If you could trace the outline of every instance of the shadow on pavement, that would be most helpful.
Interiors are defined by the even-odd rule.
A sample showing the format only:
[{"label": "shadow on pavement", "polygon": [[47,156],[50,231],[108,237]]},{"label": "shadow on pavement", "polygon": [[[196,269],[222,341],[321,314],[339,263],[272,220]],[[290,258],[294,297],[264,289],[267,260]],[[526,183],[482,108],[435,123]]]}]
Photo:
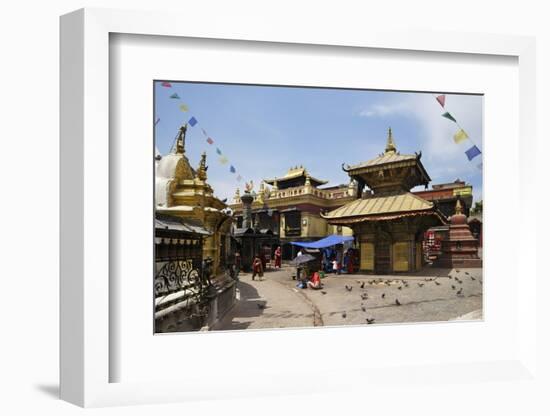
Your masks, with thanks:
[{"label": "shadow on pavement", "polygon": [[260,295],[255,287],[241,280],[236,284],[240,294],[240,299],[237,303],[213,329],[216,330],[241,330],[246,329],[251,325],[252,321],[248,322],[243,322],[239,319],[258,317],[270,308],[265,299],[260,299]]}]

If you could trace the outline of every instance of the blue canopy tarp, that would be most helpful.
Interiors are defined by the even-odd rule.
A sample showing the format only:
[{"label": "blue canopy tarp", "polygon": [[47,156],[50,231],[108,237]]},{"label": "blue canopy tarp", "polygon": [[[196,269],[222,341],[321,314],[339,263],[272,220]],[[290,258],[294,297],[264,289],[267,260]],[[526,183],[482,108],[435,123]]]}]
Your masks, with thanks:
[{"label": "blue canopy tarp", "polygon": [[302,247],[307,248],[313,248],[317,249],[324,248],[344,243],[346,241],[351,241],[355,238],[351,236],[330,235],[330,236],[324,238],[316,241],[308,242],[291,242],[291,244]]}]

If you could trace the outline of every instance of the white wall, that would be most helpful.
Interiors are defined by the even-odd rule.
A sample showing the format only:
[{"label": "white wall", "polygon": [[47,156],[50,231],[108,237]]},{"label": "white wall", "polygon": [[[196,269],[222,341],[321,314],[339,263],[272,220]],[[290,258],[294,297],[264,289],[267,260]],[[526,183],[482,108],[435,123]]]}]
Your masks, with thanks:
[{"label": "white wall", "polygon": [[[144,9],[170,9],[184,11],[189,19],[203,19],[205,25],[214,24],[216,19],[234,19],[237,31],[239,19],[253,18],[280,21],[282,31],[286,25],[302,25],[305,32],[309,25],[324,25],[328,31],[346,27],[360,28],[369,25],[399,26],[444,30],[536,35],[538,44],[538,126],[540,147],[534,155],[540,167],[550,153],[542,138],[549,130],[545,119],[550,112],[550,33],[545,2],[528,0],[514,2],[469,0],[457,2],[429,1],[373,1],[303,2],[282,0],[265,2],[235,0],[223,2],[197,1],[91,0],[85,1],[53,0],[49,1],[21,0],[2,3],[0,18],[1,65],[0,116],[2,121],[0,177],[2,181],[1,216],[3,297],[1,302],[2,334],[0,361],[2,392],[0,406],[1,414],[73,414],[81,410],[53,398],[57,395],[58,367],[58,65],[59,60],[58,19],[60,15],[84,6]],[[304,395],[285,399],[271,398],[243,401],[167,405],[155,410],[149,407],[96,410],[100,414],[147,414],[158,410],[177,414],[200,412],[204,414],[231,413],[266,415],[283,413],[356,414],[391,412],[410,413],[410,409],[422,409],[422,414],[463,414],[467,412],[475,414],[542,414],[544,410],[536,399],[542,392],[523,391],[518,394],[498,394],[507,386],[487,384],[483,387],[458,386],[459,394],[451,394],[452,389],[435,386],[432,392],[414,392],[397,400],[391,389],[382,397],[349,397],[344,394],[304,402]],[[549,285],[544,283],[537,291],[543,294]],[[543,355],[541,359],[546,366],[549,360]],[[545,352],[549,351],[547,334]]]}]

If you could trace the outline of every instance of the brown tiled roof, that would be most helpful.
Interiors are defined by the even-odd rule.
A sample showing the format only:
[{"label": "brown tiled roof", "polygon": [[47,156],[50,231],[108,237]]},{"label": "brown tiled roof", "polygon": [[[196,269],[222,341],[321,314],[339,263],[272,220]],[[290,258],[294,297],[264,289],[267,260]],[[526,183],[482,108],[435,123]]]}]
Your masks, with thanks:
[{"label": "brown tiled roof", "polygon": [[402,155],[398,153],[392,152],[387,152],[371,160],[354,165],[349,166],[349,167],[345,169],[352,170],[368,167],[381,165],[391,163],[407,161],[413,161],[417,159],[417,155]]},{"label": "brown tiled roof", "polygon": [[362,199],[358,199],[334,210],[322,216],[327,219],[335,219],[355,217],[375,216],[382,215],[402,213],[407,213],[431,210],[434,208],[434,204],[408,192],[402,194],[387,196],[373,197]]}]

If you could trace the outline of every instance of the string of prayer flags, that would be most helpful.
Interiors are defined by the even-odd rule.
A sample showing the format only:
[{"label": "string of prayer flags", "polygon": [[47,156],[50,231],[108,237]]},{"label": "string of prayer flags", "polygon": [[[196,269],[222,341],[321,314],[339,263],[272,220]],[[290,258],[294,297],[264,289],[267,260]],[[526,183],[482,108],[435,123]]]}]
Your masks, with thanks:
[{"label": "string of prayer flags", "polygon": [[473,146],[465,152],[466,156],[467,156],[469,161],[470,161],[476,157],[477,156],[481,154],[481,152],[477,146],[475,145]]},{"label": "string of prayer flags", "polygon": [[448,112],[445,112],[442,116],[456,123],[456,119]]},{"label": "string of prayer flags", "polygon": [[[216,147],[216,153],[220,156],[219,159],[220,164],[224,165],[228,164],[229,160],[227,156],[223,155],[220,148]],[[205,138],[206,138],[206,142],[210,145],[214,145],[214,140],[210,137],[205,129],[201,127],[201,131]],[[191,127],[195,127],[199,123],[197,119],[192,115],[187,122]],[[185,112],[189,112],[189,108],[186,104],[182,103],[179,106],[180,111]],[[170,99],[179,100],[181,99],[177,92],[173,92],[169,97]],[[172,84],[169,82],[161,82],[161,86],[167,88],[171,88]],[[236,167],[230,164],[229,171],[233,174],[237,173]],[[243,178],[239,173],[236,178],[239,183]],[[155,122],[155,126],[160,121],[159,117]]]},{"label": "string of prayer flags", "polygon": [[[460,125],[454,117],[448,111],[444,113],[443,112],[442,116],[455,123],[459,129],[453,136],[453,141],[457,144],[461,143],[469,139],[473,146],[466,150],[465,153],[469,161],[471,161],[482,153],[481,151],[470,138],[466,132]],[[434,97],[441,107],[445,108],[445,101],[446,97],[443,93],[439,95],[433,95]],[[476,166],[482,171],[482,165],[481,163]]]},{"label": "string of prayer flags", "polygon": [[468,139],[469,136],[467,134],[463,129],[460,129],[453,137],[454,140],[457,144],[462,142],[467,139]]}]

